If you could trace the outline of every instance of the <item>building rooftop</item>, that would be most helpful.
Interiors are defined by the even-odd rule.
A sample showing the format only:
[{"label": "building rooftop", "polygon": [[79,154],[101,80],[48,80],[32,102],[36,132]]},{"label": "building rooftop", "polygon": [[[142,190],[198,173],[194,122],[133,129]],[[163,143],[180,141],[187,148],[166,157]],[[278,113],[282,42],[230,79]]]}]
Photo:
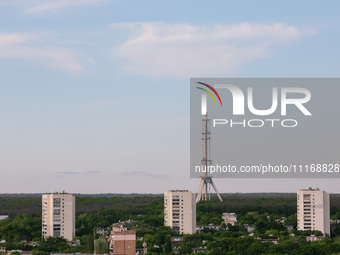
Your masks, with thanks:
[{"label": "building rooftop", "polygon": [[117,227],[113,227],[111,233],[126,232],[133,233],[136,231],[132,230],[129,230],[126,228]]},{"label": "building rooftop", "polygon": [[51,194],[55,195],[62,194],[60,195],[65,194],[71,194],[64,191],[61,192],[57,192],[45,193],[43,194]]},{"label": "building rooftop", "polygon": [[171,190],[168,192],[190,192],[187,190]]},{"label": "building rooftop", "polygon": [[318,188],[314,189],[311,187],[307,188],[309,189],[300,189],[303,191],[320,191],[320,189]]}]

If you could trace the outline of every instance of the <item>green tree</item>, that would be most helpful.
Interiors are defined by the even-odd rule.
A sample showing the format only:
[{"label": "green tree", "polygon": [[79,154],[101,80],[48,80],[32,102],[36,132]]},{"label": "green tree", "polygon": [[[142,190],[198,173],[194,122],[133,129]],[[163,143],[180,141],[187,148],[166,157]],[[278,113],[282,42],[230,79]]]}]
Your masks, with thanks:
[{"label": "green tree", "polygon": [[109,251],[109,245],[107,241],[103,239],[96,239],[94,242],[94,251],[97,255],[98,253],[101,254],[106,253],[106,255]]},{"label": "green tree", "polygon": [[172,252],[172,249],[171,238],[169,235],[167,237],[166,235],[165,244],[164,250],[165,254],[168,254]]},{"label": "green tree", "polygon": [[209,255],[223,255],[224,254],[221,249],[222,248],[216,247],[215,247],[209,251],[208,254]]},{"label": "green tree", "polygon": [[80,239],[81,243],[85,248],[85,251],[84,252],[88,253],[92,253],[94,250],[94,237],[93,232],[87,235],[83,235]]}]

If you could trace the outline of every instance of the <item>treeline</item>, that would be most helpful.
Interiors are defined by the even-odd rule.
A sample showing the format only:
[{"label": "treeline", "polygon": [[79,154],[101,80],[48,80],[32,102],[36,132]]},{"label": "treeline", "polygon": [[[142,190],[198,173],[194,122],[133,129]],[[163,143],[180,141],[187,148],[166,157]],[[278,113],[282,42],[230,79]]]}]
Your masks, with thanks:
[{"label": "treeline", "polygon": [[[278,214],[293,214],[296,210],[296,193],[234,193],[232,194],[222,194],[224,201],[220,203],[215,196],[212,196],[211,207],[201,208],[205,210],[211,210],[218,213],[229,212],[234,212],[239,214],[243,214],[249,211],[258,211],[259,213],[270,212]],[[93,195],[79,194],[75,194],[76,198],[76,212],[78,216],[84,213],[96,213],[100,208],[117,209],[132,206],[139,210],[138,206],[146,206],[155,202],[163,202],[163,194],[97,194]],[[18,214],[26,214],[30,216],[37,216],[41,215],[41,194],[0,194],[0,215],[8,215],[12,217]],[[340,194],[331,194],[330,198],[331,210],[331,215],[336,214],[340,207]]]},{"label": "treeline", "polygon": [[[207,225],[211,223],[221,226],[221,231],[207,229],[200,233],[184,236],[184,242],[179,244],[180,254],[191,254],[192,248],[207,247],[209,254],[330,254],[340,252],[340,224],[333,224],[331,230],[333,238],[327,238],[320,242],[307,243],[305,236],[313,233],[293,230],[289,233],[283,224],[276,221],[278,219],[286,218],[285,225],[296,227],[296,194],[282,194],[263,193],[259,194],[223,194],[224,201],[220,202],[214,195],[211,201],[197,203],[197,225]],[[45,254],[49,252],[67,252],[74,253],[79,252],[90,253],[94,252],[94,243],[101,244],[93,241],[100,236],[95,234],[96,227],[107,227],[119,221],[132,220],[137,222],[129,228],[136,230],[137,237],[144,237],[144,241],[137,241],[137,247],[141,248],[145,239],[150,254],[172,254],[172,248],[169,237],[176,235],[169,228],[164,226],[164,208],[162,195],[138,195],[132,196],[91,197],[81,196],[76,197],[77,210],[76,221],[76,239],[80,240],[81,246],[71,247],[61,238],[50,238],[44,241],[41,237],[41,198],[36,196],[22,197],[0,197],[0,214],[13,213],[10,218],[0,221],[0,240],[6,240],[6,244],[0,244],[8,249],[33,250],[35,254]],[[239,223],[235,226],[227,226],[222,222],[221,215],[225,212],[237,213]],[[332,209],[331,214],[333,220],[340,220],[340,205],[336,206],[339,196],[334,194],[331,198]],[[244,224],[256,226],[254,237],[249,237]],[[21,240],[32,241],[40,241],[42,245],[35,247],[25,245]],[[264,239],[279,239],[278,244],[261,241]],[[314,232],[315,235],[321,235],[321,233]]]},{"label": "treeline", "polygon": [[[81,195],[76,195],[76,215],[78,216],[84,213],[96,213],[100,209],[104,208],[111,209],[122,209],[124,210],[129,207],[133,208],[137,211],[141,209],[138,207],[148,206],[155,202],[163,202],[163,197],[160,195],[138,195],[106,196],[102,195],[87,195],[89,196]],[[37,194],[27,194],[26,196],[23,194],[18,194],[18,196],[4,194],[0,194],[0,215],[8,215],[12,218],[18,214],[25,214],[32,217],[37,216],[41,216],[41,195],[37,196]]]}]

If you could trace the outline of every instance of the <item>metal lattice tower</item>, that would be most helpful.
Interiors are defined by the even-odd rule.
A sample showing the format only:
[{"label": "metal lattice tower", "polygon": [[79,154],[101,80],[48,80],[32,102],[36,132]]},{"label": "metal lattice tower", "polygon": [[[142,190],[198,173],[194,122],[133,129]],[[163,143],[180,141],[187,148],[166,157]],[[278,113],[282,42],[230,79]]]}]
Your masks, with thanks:
[{"label": "metal lattice tower", "polygon": [[212,179],[212,175],[208,175],[208,166],[212,164],[212,160],[210,158],[210,139],[211,141],[210,134],[210,119],[208,119],[208,115],[206,114],[204,119],[202,119],[202,157],[201,164],[204,166],[206,171],[204,176],[201,177],[201,180],[199,190],[196,199],[196,203],[200,201],[201,200],[206,200],[204,201],[210,200],[210,190],[211,186],[212,186],[220,201],[223,201]]}]

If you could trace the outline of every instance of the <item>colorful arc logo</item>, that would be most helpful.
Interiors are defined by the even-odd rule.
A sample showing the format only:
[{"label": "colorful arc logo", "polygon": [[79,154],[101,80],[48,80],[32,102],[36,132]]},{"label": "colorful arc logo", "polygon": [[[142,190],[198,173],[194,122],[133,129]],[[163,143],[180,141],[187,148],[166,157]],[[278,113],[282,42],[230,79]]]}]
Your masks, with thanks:
[{"label": "colorful arc logo", "polygon": [[[220,97],[216,90],[211,86],[207,84],[200,82],[196,82],[198,83],[204,86],[205,86],[211,90],[217,97],[218,98],[221,105],[222,107],[222,102]],[[206,92],[213,100],[215,104],[216,106],[217,104],[217,103],[212,93],[206,89],[199,87],[197,87],[197,88]]]}]

